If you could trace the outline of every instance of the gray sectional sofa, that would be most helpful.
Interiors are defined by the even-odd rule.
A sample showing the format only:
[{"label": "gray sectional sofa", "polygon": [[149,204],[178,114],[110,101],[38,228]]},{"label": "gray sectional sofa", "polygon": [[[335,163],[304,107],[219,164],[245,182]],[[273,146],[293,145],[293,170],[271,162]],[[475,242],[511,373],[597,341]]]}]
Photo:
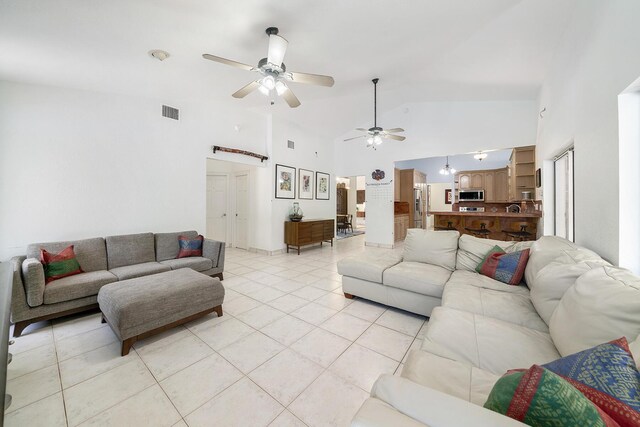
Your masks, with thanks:
[{"label": "gray sectional sofa", "polygon": [[[179,251],[178,236],[183,235],[189,238],[195,238],[199,235],[195,230],[170,233],[146,233],[110,236],[103,238],[94,238],[72,241],[36,243],[28,245],[26,256],[12,257],[13,285],[11,321],[15,324],[13,336],[17,338],[30,323],[54,318],[96,308],[98,291],[104,285],[118,281],[184,268],[189,268],[206,275],[223,279],[225,244],[211,239],[203,240],[203,257],[176,258]],[[74,245],[74,250],[83,273],[56,280],[45,286],[44,270],[40,260],[40,248],[52,252],[58,252],[70,245]]]}]

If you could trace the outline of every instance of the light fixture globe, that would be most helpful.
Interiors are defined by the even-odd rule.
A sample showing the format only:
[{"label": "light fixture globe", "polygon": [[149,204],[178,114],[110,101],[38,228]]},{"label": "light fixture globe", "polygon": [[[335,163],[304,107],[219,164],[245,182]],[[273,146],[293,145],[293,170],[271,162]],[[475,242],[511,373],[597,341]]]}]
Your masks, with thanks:
[{"label": "light fixture globe", "polygon": [[439,173],[442,175],[448,176],[448,175],[457,173],[456,172],[456,169],[455,169],[451,167],[450,166],[448,162],[448,155],[446,158],[446,163],[444,167],[440,169]]},{"label": "light fixture globe", "polygon": [[487,153],[484,153],[481,151],[473,155],[475,160],[481,161],[487,157],[488,156]]},{"label": "light fixture globe", "polygon": [[262,79],[261,84],[264,87],[270,91],[274,89],[276,85],[276,81],[272,75],[267,75]]},{"label": "light fixture globe", "polygon": [[373,141],[376,145],[380,145],[382,143],[382,139],[380,135],[376,135],[373,137]]}]

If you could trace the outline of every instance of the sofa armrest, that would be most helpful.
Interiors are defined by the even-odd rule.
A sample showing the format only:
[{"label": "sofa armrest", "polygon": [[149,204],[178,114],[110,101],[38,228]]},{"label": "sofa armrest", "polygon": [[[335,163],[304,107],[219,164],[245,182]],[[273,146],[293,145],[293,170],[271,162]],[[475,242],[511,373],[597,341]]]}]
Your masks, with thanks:
[{"label": "sofa armrest", "polygon": [[44,269],[42,263],[38,260],[34,258],[26,258],[21,267],[23,280],[27,303],[32,307],[41,306],[43,302],[45,283]]},{"label": "sofa armrest", "polygon": [[205,238],[203,244],[203,257],[211,259],[213,263],[213,268],[224,268],[225,250],[225,242],[221,242],[210,239]]},{"label": "sofa armrest", "polygon": [[418,384],[403,378],[386,374],[379,377],[372,389],[371,396],[381,400],[390,405],[403,414],[420,422],[432,427],[458,426],[493,427],[521,427],[525,425],[520,422],[466,401]]}]

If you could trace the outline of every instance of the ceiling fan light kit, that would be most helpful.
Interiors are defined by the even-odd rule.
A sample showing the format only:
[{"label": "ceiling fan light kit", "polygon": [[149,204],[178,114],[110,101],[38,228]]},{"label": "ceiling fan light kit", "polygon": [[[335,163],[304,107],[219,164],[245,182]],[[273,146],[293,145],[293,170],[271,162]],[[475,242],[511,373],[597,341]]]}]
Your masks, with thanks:
[{"label": "ceiling fan light kit", "polygon": [[329,76],[287,71],[283,62],[288,44],[286,39],[278,35],[279,30],[275,27],[268,27],[265,32],[269,37],[269,41],[267,57],[261,59],[256,67],[208,54],[202,54],[203,58],[249,71],[257,72],[261,75],[256,81],[251,82],[231,95],[236,98],[243,98],[250,93],[257,90],[266,96],[270,96],[274,90],[278,96],[282,97],[292,109],[298,107],[301,103],[288,86],[286,82],[292,82],[330,87],[334,85],[334,79]]},{"label": "ceiling fan light kit", "polygon": [[404,136],[396,135],[392,133],[403,132],[405,130],[401,128],[385,129],[377,126],[377,84],[380,80],[376,77],[372,81],[374,84],[374,126],[368,129],[358,128],[356,130],[364,133],[359,136],[346,139],[343,141],[349,141],[362,138],[366,138],[366,146],[374,149],[383,142],[383,139],[392,139],[398,141],[402,141],[406,139]]}]

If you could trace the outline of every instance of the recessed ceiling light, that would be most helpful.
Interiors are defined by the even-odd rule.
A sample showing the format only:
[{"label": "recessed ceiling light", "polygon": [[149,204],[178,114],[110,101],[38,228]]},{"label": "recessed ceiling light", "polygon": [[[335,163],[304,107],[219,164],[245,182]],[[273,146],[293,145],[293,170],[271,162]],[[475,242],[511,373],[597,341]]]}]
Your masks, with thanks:
[{"label": "recessed ceiling light", "polygon": [[167,52],[162,50],[155,49],[148,52],[150,56],[161,61],[163,61],[169,57],[171,55]]}]

